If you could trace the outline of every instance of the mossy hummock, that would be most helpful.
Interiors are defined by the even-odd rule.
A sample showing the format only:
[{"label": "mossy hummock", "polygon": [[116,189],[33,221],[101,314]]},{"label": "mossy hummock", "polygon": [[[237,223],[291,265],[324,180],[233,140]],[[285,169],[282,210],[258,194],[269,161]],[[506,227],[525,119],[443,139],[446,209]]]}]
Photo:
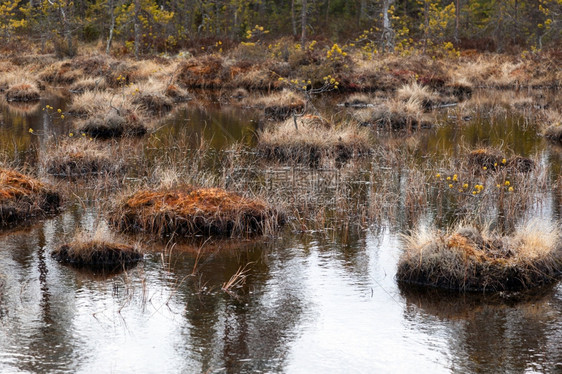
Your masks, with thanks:
[{"label": "mossy hummock", "polygon": [[218,188],[196,188],[188,186],[177,190],[141,190],[124,199],[115,208],[110,217],[110,223],[122,231],[129,232],[142,232],[154,234],[163,237],[170,235],[189,236],[245,236],[262,234],[282,223],[280,214],[261,200],[246,198],[234,193]]},{"label": "mossy hummock", "polygon": [[57,213],[61,205],[61,197],[53,188],[45,184],[34,178],[25,175],[13,170],[5,169],[0,169],[0,226],[9,226],[33,218],[39,218],[51,214]]}]

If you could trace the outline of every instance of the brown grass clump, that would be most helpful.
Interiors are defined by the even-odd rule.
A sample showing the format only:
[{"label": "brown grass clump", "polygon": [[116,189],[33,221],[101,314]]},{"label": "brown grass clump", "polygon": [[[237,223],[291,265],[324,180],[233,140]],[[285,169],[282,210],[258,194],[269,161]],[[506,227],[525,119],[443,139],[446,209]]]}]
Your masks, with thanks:
[{"label": "brown grass clump", "polygon": [[469,165],[481,168],[486,167],[487,169],[494,170],[498,168],[502,163],[503,157],[501,153],[497,150],[486,148],[483,148],[474,150],[469,153],[468,158]]},{"label": "brown grass clump", "polygon": [[224,83],[226,77],[223,77],[223,59],[218,56],[210,55],[199,59],[193,58],[190,59],[179,66],[178,81],[188,88],[220,88]]},{"label": "brown grass clump", "polygon": [[45,82],[52,84],[69,85],[73,83],[79,79],[83,77],[83,73],[73,65],[72,61],[60,61],[52,64],[46,67],[39,75],[39,79]]},{"label": "brown grass clump", "polygon": [[85,177],[103,174],[113,174],[119,172],[121,168],[119,159],[112,159],[112,155],[106,145],[82,137],[76,140],[70,139],[55,148],[53,152],[48,154],[44,162],[47,173],[62,178],[74,178]]},{"label": "brown grass clump", "polygon": [[76,267],[84,267],[98,269],[109,269],[122,268],[131,266],[142,260],[142,254],[136,247],[123,243],[115,242],[106,238],[96,238],[98,237],[89,238],[83,235],[79,235],[75,240],[58,248],[52,252],[51,256],[58,261]]},{"label": "brown grass clump", "polygon": [[58,213],[61,203],[61,196],[49,186],[33,178],[12,170],[0,168],[0,226],[8,226],[35,217],[42,217],[48,214]]},{"label": "brown grass clump", "polygon": [[290,161],[308,164],[317,164],[322,158],[333,159],[339,162],[344,162],[352,158],[368,154],[371,148],[369,130],[350,124],[345,124],[336,127],[324,120],[316,116],[309,115],[298,118],[296,128],[294,118],[287,119],[286,122],[271,124],[258,134],[259,138],[258,149],[261,155],[269,159],[281,161]]},{"label": "brown grass clump", "polygon": [[394,131],[407,130],[414,130],[422,128],[432,128],[432,123],[423,113],[423,109],[420,101],[411,97],[408,101],[404,102],[400,100],[385,100],[377,102],[373,106],[354,113],[354,117],[358,120],[361,125]]},{"label": "brown grass clump", "polygon": [[12,84],[7,90],[6,93],[6,101],[35,101],[40,99],[40,92],[36,84],[30,81],[23,81]]},{"label": "brown grass clump", "polygon": [[74,93],[81,93],[86,91],[105,90],[107,86],[105,79],[102,77],[93,78],[95,77],[89,77],[82,79],[78,80],[70,86],[69,90]]},{"label": "brown grass clump", "polygon": [[501,154],[498,150],[487,148],[482,148],[471,151],[468,155],[468,165],[474,168],[485,170],[496,170],[505,169],[512,172],[528,173],[535,168],[535,162],[528,158],[516,155],[509,158],[507,158]]},{"label": "brown grass clump", "polygon": [[177,85],[178,84],[171,83],[165,87],[164,94],[175,102],[182,102],[187,101],[191,99],[191,97],[187,91]]},{"label": "brown grass clump", "polygon": [[300,95],[290,90],[285,89],[270,95],[250,100],[247,105],[263,108],[266,118],[278,121],[282,121],[295,114],[301,113],[305,107],[305,101]]},{"label": "brown grass clump", "polygon": [[415,234],[407,238],[405,251],[401,257],[398,266],[397,279],[403,282],[466,291],[514,291],[532,288],[554,282],[562,273],[562,246],[559,228],[539,221],[530,221],[525,225],[520,227],[510,236],[502,236],[470,227],[462,227],[449,234],[437,232]]},{"label": "brown grass clump", "polygon": [[[145,111],[155,115],[164,113],[170,111],[173,105],[173,100],[166,95],[166,90],[167,86],[161,82],[150,80],[145,83],[129,87],[126,92],[126,96],[131,96],[133,104],[137,105]],[[174,92],[179,93],[179,90]]]},{"label": "brown grass clump", "polygon": [[557,143],[562,144],[562,125],[560,124],[553,124],[545,129],[544,132],[544,137],[553,142]]},{"label": "brown grass clump", "polygon": [[189,236],[246,236],[265,233],[282,223],[280,215],[263,201],[246,198],[234,193],[218,188],[196,188],[188,186],[183,188],[172,190],[141,190],[119,202],[110,216],[110,223],[117,227],[120,231],[153,233],[162,237],[170,235]]},{"label": "brown grass clump", "polygon": [[401,101],[406,102],[414,100],[420,104],[424,110],[429,110],[433,107],[439,105],[443,101],[438,94],[433,91],[427,87],[414,82],[409,84],[404,85],[397,90],[396,94],[396,98]]},{"label": "brown grass clump", "polygon": [[131,136],[142,136],[147,133],[147,129],[141,121],[141,119],[133,112],[125,112],[121,115],[117,111],[113,111],[104,116],[97,116],[86,120],[77,124],[78,132],[80,133],[84,133],[90,137],[104,139]]},{"label": "brown grass clump", "polygon": [[126,136],[140,136],[146,134],[147,129],[144,124],[145,120],[142,109],[131,101],[131,95],[115,95],[108,92],[96,91],[87,91],[74,97],[72,103],[69,108],[69,112],[74,115],[85,118],[87,120],[75,122],[78,133],[84,133],[91,137],[104,138],[108,138]]},{"label": "brown grass clump", "polygon": [[113,94],[109,92],[93,91],[86,91],[78,95],[73,96],[72,102],[68,108],[68,112],[76,116],[83,117],[87,117],[106,113],[112,109],[111,106],[127,109],[132,109],[132,105],[127,98],[123,98],[118,95]]}]

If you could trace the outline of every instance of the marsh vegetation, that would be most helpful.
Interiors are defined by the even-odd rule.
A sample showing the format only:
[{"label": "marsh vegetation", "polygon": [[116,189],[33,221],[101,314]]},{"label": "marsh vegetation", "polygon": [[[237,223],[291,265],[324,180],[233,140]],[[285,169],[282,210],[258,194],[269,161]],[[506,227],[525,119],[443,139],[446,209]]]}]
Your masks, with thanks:
[{"label": "marsh vegetation", "polygon": [[[130,369],[207,372],[289,371],[306,367],[308,360],[318,354],[317,343],[335,331],[342,341],[329,340],[329,349],[342,350],[354,360],[345,361],[345,370],[374,371],[368,342],[380,332],[376,353],[399,347],[419,358],[428,356],[427,340],[438,339],[438,357],[454,357],[450,366],[425,361],[428,368],[490,371],[507,365],[491,356],[475,365],[470,353],[489,344],[505,350],[503,331],[513,332],[518,343],[504,355],[522,371],[536,365],[558,368],[560,333],[549,327],[560,323],[562,259],[562,150],[559,51],[554,48],[517,50],[507,55],[448,45],[434,30],[414,41],[398,33],[392,51],[380,49],[373,28],[343,44],[317,38],[268,37],[265,27],[256,25],[240,40],[215,36],[198,41],[159,40],[160,26],[138,35],[145,47],[123,25],[115,45],[73,44],[54,37],[28,54],[10,54],[0,60],[0,243],[7,248],[0,253],[0,323],[0,335],[10,336],[10,322],[24,334],[0,348],[16,358],[10,347],[29,346],[33,359],[0,363],[0,369],[28,371],[122,369],[122,364],[98,359],[115,356],[88,343],[100,335],[108,347],[122,353],[132,344],[142,354],[156,351],[159,357],[141,357]],[[59,338],[60,355],[47,354],[26,340],[51,337]],[[54,331],[35,333],[11,316],[22,314]],[[87,356],[103,361],[79,368],[52,360]],[[475,326],[499,331],[498,335],[474,343]],[[113,326],[122,319],[128,331],[153,338],[130,340]],[[144,11],[159,14],[149,22],[166,19],[165,5]],[[528,338],[527,324],[540,333],[536,340]],[[455,322],[460,320],[467,333],[458,337]],[[545,44],[555,45],[556,37],[543,33]],[[526,351],[557,353],[530,358]],[[415,16],[397,13],[395,23]],[[72,326],[84,335],[70,334],[63,327]],[[403,361],[414,371],[417,364],[405,356]],[[435,324],[446,334],[426,331]],[[397,336],[414,338],[413,347]],[[349,329],[350,342],[338,329]],[[107,320],[115,332],[106,334]],[[449,9],[438,17],[452,17]]]}]

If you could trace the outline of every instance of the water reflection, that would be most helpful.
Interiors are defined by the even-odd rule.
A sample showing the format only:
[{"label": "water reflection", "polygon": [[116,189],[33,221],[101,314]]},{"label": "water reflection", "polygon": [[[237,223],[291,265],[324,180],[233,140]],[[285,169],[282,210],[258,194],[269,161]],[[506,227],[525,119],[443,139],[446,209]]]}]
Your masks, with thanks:
[{"label": "water reflection", "polygon": [[455,372],[482,372],[492,367],[505,372],[523,372],[527,371],[556,372],[562,368],[559,328],[562,311],[560,303],[560,287],[550,287],[528,294],[515,295],[508,299],[497,296],[488,296],[468,294],[460,295],[437,290],[418,289],[404,286],[401,290],[401,294],[406,300],[405,318],[416,327],[435,324],[435,316],[448,327],[446,339],[451,350],[451,369]]}]

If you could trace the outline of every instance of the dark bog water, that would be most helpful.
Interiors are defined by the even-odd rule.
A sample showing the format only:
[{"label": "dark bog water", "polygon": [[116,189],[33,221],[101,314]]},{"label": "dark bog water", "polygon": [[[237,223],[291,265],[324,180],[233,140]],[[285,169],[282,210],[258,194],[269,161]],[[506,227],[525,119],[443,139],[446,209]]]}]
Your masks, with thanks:
[{"label": "dark bog water", "polygon": [[[362,229],[352,224],[323,229],[286,230],[276,239],[237,242],[229,241],[196,245],[144,242],[145,261],[124,273],[104,275],[75,270],[58,264],[50,256],[51,251],[73,236],[78,228],[92,229],[103,212],[70,196],[65,213],[22,229],[5,231],[0,236],[0,372],[139,373],[286,373],[509,372],[562,372],[562,287],[560,283],[534,292],[506,297],[456,294],[398,286],[394,278],[402,244],[401,233],[418,225],[436,220],[437,210],[430,207],[413,220],[400,197],[392,217],[387,215],[365,222]],[[553,179],[560,175],[560,153],[536,135],[536,128],[516,115],[508,115],[502,120],[477,117],[460,123],[453,119],[446,125],[412,136],[408,142],[415,142],[421,166],[426,159],[452,157],[464,147],[506,145],[518,155],[537,156]],[[154,136],[164,139],[182,138],[180,144],[196,146],[203,137],[218,154],[235,140],[254,145],[254,112],[225,106],[188,104],[171,118],[163,121]],[[46,134],[68,135],[71,125],[40,110],[47,103],[64,111],[66,101],[54,99],[22,112],[2,105],[0,144],[9,161],[32,168],[44,151]],[[369,161],[354,174],[357,179],[346,196],[376,196],[378,185],[388,180],[397,196],[401,194],[402,176],[411,172],[407,167],[388,171],[383,180],[371,176]],[[276,168],[275,175],[292,173],[283,184],[288,190],[322,188],[330,194],[342,186],[319,171],[307,171],[315,177],[298,187],[294,168]],[[561,196],[554,188],[526,209],[527,214],[560,223]],[[147,157],[162,150],[147,149]],[[238,283],[228,284],[239,271]],[[346,170],[338,170],[338,178],[345,177]]]}]

